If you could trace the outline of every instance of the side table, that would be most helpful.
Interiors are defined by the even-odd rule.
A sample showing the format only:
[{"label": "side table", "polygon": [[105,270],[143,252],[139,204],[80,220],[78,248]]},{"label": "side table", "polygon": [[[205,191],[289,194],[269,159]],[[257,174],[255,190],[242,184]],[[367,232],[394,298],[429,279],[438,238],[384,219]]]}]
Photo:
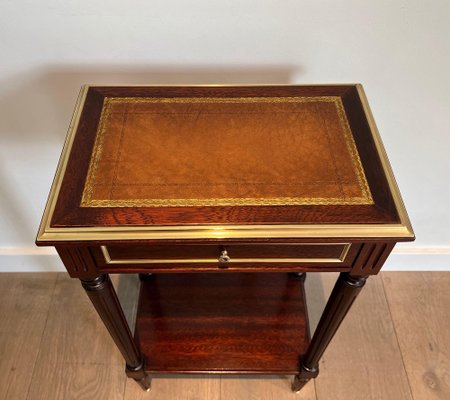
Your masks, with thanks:
[{"label": "side table", "polygon": [[[71,277],[78,278],[126,361],[126,374],[148,390],[151,376],[163,373],[294,374],[293,391],[297,391],[318,374],[320,358],[368,277],[378,273],[397,241],[414,241],[414,235],[362,88],[356,85],[251,86],[84,86],[81,91],[36,241],[37,245],[55,247]],[[307,272],[337,271],[341,272],[312,338],[310,336],[303,284]],[[108,274],[140,273],[141,285],[134,337],[127,323]]]}]

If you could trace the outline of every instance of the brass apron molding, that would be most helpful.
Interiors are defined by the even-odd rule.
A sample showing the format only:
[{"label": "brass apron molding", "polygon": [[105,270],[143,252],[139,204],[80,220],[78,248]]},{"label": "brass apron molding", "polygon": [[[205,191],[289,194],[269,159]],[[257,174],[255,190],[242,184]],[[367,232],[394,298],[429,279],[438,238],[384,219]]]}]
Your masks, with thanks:
[{"label": "brass apron molding", "polygon": [[[321,246],[338,245],[344,246],[341,253],[338,258],[309,258],[305,257],[301,258],[235,258],[231,257],[225,264],[244,263],[325,263],[343,263],[351,246],[351,243],[328,243],[324,244],[316,243],[305,243],[299,244],[285,243],[277,243],[277,246],[284,245],[296,246],[313,245]],[[114,260],[110,255],[107,246],[100,246],[103,255],[105,259],[106,264],[111,265],[136,264],[191,264],[195,263],[218,264],[220,263],[219,258],[212,258],[198,259],[194,258],[184,259],[127,259]]]}]

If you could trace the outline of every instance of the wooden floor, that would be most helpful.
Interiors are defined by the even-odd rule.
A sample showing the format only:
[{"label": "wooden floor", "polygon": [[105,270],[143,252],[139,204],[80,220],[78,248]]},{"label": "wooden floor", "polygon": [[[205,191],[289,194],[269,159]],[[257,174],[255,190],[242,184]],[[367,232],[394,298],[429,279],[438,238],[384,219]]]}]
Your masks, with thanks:
[{"label": "wooden floor", "polygon": [[[297,395],[290,391],[290,377],[283,376],[265,377],[238,377],[220,376],[206,377],[166,376],[154,378],[151,392],[143,392],[134,381],[125,379],[124,362],[77,281],[62,273],[22,274],[0,274],[0,400],[28,399],[99,400],[179,399],[236,400],[262,399],[341,400],[419,400],[450,399],[450,273],[400,273],[384,273],[370,279],[322,359],[319,377],[310,383]],[[310,318],[314,328],[337,274],[307,274],[307,295]],[[132,321],[136,305],[137,277],[123,276],[113,280],[128,317]]]}]

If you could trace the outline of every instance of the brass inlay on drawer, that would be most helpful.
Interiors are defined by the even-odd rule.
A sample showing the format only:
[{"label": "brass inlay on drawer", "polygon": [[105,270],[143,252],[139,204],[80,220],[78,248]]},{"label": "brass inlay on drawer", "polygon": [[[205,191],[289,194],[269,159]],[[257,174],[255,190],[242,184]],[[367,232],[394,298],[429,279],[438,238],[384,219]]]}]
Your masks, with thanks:
[{"label": "brass inlay on drawer", "polygon": [[[351,245],[350,243],[329,243],[325,244],[319,243],[304,243],[295,245],[291,243],[276,244],[280,246],[286,245],[295,246],[310,245],[325,246],[329,245],[334,246],[339,245],[343,246],[341,254],[336,258],[305,257],[299,258],[257,258],[253,257],[249,258],[235,258],[231,257],[227,264],[244,263],[341,263],[345,260]],[[109,253],[107,246],[101,246],[101,250],[104,256],[106,264],[110,265],[137,264],[193,264],[198,263],[217,264],[219,263],[218,258],[198,258],[176,259],[170,259],[166,258],[162,259],[112,259]],[[264,244],[259,245],[264,246]]]}]

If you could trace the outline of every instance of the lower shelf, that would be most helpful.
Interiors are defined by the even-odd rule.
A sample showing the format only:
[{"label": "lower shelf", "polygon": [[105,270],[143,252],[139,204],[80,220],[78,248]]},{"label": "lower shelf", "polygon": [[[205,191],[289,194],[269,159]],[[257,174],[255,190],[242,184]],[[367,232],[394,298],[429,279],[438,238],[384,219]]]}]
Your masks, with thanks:
[{"label": "lower shelf", "polygon": [[295,374],[299,371],[299,356],[305,352],[309,342],[309,328],[304,293],[303,281],[297,276],[284,273],[216,273],[210,274],[172,274],[150,275],[142,284],[136,322],[135,335],[146,360],[146,370],[150,373],[208,373]]}]

